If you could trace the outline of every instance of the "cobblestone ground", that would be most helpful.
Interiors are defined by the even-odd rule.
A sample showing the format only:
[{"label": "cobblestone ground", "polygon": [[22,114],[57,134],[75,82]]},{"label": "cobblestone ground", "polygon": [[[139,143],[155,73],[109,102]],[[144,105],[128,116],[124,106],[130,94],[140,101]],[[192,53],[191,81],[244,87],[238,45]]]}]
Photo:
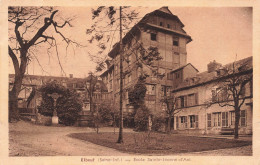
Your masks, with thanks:
[{"label": "cobblestone ground", "polygon": [[[91,128],[83,127],[51,127],[35,125],[34,124],[22,121],[17,122],[19,123],[11,123],[9,126],[9,155],[12,156],[76,156],[130,156],[134,154],[123,153],[114,149],[109,148],[93,144],[89,142],[83,141],[66,136],[71,133],[91,132],[95,131]],[[205,155],[216,156],[226,155],[231,156],[248,155],[252,155],[252,146],[246,146],[242,147],[227,149],[191,153],[177,154],[180,155],[195,155],[201,156]],[[114,128],[101,128],[100,131],[103,132],[112,132]],[[124,129],[125,132],[132,132],[132,130],[128,129]]]}]

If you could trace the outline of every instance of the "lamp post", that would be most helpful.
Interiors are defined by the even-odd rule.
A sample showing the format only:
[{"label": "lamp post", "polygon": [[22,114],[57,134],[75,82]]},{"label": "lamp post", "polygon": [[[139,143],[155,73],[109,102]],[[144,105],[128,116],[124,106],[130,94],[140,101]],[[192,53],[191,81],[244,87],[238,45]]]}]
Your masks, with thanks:
[{"label": "lamp post", "polygon": [[57,109],[56,104],[57,100],[61,95],[57,93],[51,93],[53,94],[48,94],[48,96],[52,98],[54,101],[54,109],[52,119],[52,124],[58,124],[58,122]]}]

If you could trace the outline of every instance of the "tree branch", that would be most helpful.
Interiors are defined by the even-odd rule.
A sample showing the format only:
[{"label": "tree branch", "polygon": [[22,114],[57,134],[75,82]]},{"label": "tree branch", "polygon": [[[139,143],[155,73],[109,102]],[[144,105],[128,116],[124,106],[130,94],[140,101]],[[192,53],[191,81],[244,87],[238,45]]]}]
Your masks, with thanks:
[{"label": "tree branch", "polygon": [[15,22],[15,32],[17,40],[20,45],[20,47],[23,47],[24,45],[23,40],[18,29],[21,25],[22,27],[22,24],[25,22],[20,22],[19,19]]},{"label": "tree branch", "polygon": [[54,15],[59,11],[57,10],[56,10],[51,14],[50,18],[45,18],[44,23],[44,24],[37,32],[32,39],[28,42],[27,46],[28,48],[34,44],[35,44],[35,42],[43,35],[43,31],[44,33],[46,29],[53,23],[53,19]]}]

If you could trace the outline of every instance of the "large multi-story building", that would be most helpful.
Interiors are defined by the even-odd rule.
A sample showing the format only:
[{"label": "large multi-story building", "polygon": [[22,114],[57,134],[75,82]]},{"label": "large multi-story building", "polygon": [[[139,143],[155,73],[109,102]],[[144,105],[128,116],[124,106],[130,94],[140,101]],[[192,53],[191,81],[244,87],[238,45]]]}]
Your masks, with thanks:
[{"label": "large multi-story building", "polygon": [[[147,93],[145,98],[146,104],[150,111],[152,116],[165,114],[165,104],[161,101],[164,95],[176,98],[176,112],[178,112],[172,120],[171,126],[179,132],[192,133],[219,133],[232,132],[234,127],[234,108],[226,106],[222,107],[216,102],[208,108],[206,102],[212,99],[212,89],[215,83],[221,79],[216,79],[217,72],[222,72],[218,69],[223,66],[215,61],[208,64],[208,71],[200,73],[193,65],[187,62],[187,56],[186,45],[193,40],[183,29],[184,25],[177,16],[172,14],[168,7],[163,7],[145,15],[123,38],[123,47],[125,48],[123,52],[124,59],[123,64],[123,71],[125,74],[123,82],[123,113],[131,112],[132,108],[129,104],[128,97],[128,92],[136,83],[141,72],[146,72],[149,76],[146,80]],[[113,105],[119,106],[119,59],[119,44],[117,43],[109,53],[111,60],[107,60],[107,70],[101,74],[101,78],[106,85]],[[252,80],[245,87],[245,102],[241,107],[241,113],[239,131],[241,133],[248,134],[252,133]],[[152,67],[150,68],[144,66],[142,70],[138,67],[138,59],[140,56],[137,50],[141,43],[146,50],[150,47],[157,47],[162,59],[153,63]],[[251,69],[247,74],[252,74],[252,56],[234,63],[237,65],[247,63]],[[162,79],[153,76],[154,70],[165,75]]]},{"label": "large multi-story building", "polygon": [[[172,86],[172,78],[170,75],[166,76],[169,72],[187,64],[187,56],[186,45],[193,40],[191,38],[183,29],[184,25],[179,18],[175,15],[167,7],[163,7],[145,15],[123,38],[123,44],[126,50],[123,55],[125,60],[123,62],[123,72],[128,74],[124,75],[123,88],[123,112],[128,112],[132,110],[132,106],[129,106],[128,95],[129,89],[135,85],[142,71],[149,75],[150,75],[146,80],[147,92],[145,100],[147,106],[153,114],[161,113],[162,105],[161,100],[163,95],[169,94]],[[119,44],[115,44],[115,45],[108,55],[111,57],[111,61],[107,61],[107,70],[101,74],[102,81],[106,84],[111,97],[112,103],[118,106],[119,102],[119,64],[120,60],[119,56]],[[137,49],[140,45],[147,50],[150,47],[157,47],[162,59],[153,63],[152,69],[144,65],[142,70],[138,66],[138,59],[140,55]],[[154,68],[158,73],[166,75],[161,79],[160,79],[153,75]]]}]

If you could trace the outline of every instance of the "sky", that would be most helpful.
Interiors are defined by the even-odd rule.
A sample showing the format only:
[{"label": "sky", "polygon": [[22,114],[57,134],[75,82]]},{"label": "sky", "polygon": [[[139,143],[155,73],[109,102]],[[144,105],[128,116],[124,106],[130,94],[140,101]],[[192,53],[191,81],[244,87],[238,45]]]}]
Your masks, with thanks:
[{"label": "sky", "polygon": [[[230,8],[218,7],[169,7],[169,8],[173,14],[178,16],[185,26],[184,29],[192,38],[194,40],[187,45],[187,62],[191,63],[201,72],[206,71],[208,62],[215,60],[220,63],[225,64],[241,59],[252,56],[252,9],[248,8],[228,7]],[[95,64],[88,55],[88,53],[95,53],[98,49],[92,44],[88,43],[89,36],[86,33],[86,29],[92,25],[91,8],[87,7],[58,7],[59,11],[57,17],[69,18],[73,17],[75,19],[71,22],[73,27],[66,28],[62,31],[64,35],[85,46],[86,47],[69,47],[66,52],[66,46],[61,40],[59,40],[58,50],[62,66],[67,76],[72,73],[74,77],[84,77],[88,75],[89,71],[95,71]],[[35,53],[44,71],[43,72],[36,59],[32,59],[30,64],[26,73],[38,75],[65,76],[63,75],[58,64],[57,56],[54,49],[49,57],[46,52],[46,47],[43,46]],[[138,7],[139,14],[140,18],[149,12],[150,12],[159,8]],[[11,60],[9,60],[10,73],[13,73],[13,68]],[[118,42],[118,34],[116,34],[113,42]],[[107,43],[107,47],[110,47],[111,43]]]}]

